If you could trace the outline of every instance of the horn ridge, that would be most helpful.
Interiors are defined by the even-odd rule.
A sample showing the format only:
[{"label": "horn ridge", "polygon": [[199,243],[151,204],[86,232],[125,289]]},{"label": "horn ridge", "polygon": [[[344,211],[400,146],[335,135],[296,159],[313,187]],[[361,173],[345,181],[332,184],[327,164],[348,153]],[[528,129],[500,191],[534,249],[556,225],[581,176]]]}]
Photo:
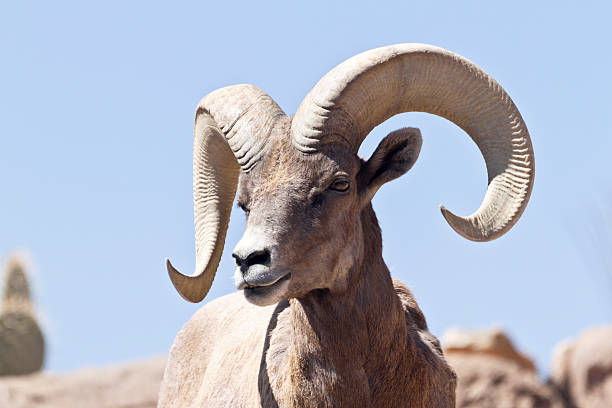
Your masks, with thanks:
[{"label": "horn ridge", "polygon": [[349,148],[356,153],[364,139],[374,127],[398,113],[418,111],[434,114],[450,120],[466,132],[477,145],[485,160],[489,184],[486,195],[479,209],[469,217],[459,217],[444,208],[442,213],[453,229],[466,238],[476,241],[487,241],[500,237],[516,223],[528,202],[533,185],[534,175],[534,155],[528,130],[518,110],[504,89],[489,75],[470,61],[456,54],[438,47],[421,44],[399,44],[368,51],[351,58],[334,68],[319,81],[300,105],[292,123],[291,134],[293,146],[304,152],[314,152],[320,145],[335,142],[347,144],[343,139],[349,139]]},{"label": "horn ridge", "polygon": [[171,281],[183,298],[194,303],[202,301],[210,289],[222,254],[240,171],[249,171],[263,154],[272,128],[280,116],[285,116],[279,106],[265,93],[251,85],[236,85],[216,90],[203,98],[197,106],[194,129],[193,166],[194,215],[196,250],[196,264],[194,276],[183,275],[166,259],[166,265]]}]

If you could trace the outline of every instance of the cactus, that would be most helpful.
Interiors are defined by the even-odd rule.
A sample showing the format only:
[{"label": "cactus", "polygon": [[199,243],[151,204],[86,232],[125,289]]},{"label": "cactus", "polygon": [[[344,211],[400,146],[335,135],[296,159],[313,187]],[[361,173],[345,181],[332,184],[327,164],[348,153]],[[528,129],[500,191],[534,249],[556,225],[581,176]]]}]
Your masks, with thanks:
[{"label": "cactus", "polygon": [[0,311],[0,376],[29,374],[40,370],[43,364],[45,344],[41,330],[34,316],[26,270],[23,261],[14,255],[5,266],[2,300]]}]

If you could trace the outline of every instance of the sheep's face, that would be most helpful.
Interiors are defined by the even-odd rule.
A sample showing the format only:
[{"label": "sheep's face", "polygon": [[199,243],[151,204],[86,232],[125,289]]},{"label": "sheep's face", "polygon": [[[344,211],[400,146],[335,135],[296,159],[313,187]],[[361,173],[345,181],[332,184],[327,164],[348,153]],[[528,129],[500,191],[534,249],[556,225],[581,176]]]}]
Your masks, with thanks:
[{"label": "sheep's face", "polygon": [[369,161],[364,162],[346,148],[337,144],[322,146],[316,153],[304,154],[293,147],[286,132],[274,136],[269,141],[266,154],[250,172],[241,174],[237,203],[245,211],[247,218],[245,233],[232,254],[236,260],[235,279],[236,288],[243,290],[247,300],[258,305],[269,305],[284,299],[304,296],[313,290],[322,289],[336,294],[345,291],[351,278],[358,270],[363,257],[364,239],[360,214],[381,184],[402,174],[412,166],[420,150],[420,136],[416,129],[403,129],[385,138]]}]

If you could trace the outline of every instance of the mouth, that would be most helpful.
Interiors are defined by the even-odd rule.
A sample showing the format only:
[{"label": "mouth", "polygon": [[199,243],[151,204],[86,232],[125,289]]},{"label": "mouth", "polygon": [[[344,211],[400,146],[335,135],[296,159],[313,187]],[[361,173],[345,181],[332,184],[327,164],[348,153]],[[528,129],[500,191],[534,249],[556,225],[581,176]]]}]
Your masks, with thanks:
[{"label": "mouth", "polygon": [[280,286],[283,282],[288,281],[291,277],[291,273],[287,273],[287,274],[280,276],[275,279],[271,280],[268,282],[262,282],[260,281],[255,284],[251,283],[245,281],[240,289],[249,290],[253,291],[254,290],[270,288],[274,286]]},{"label": "mouth", "polygon": [[274,268],[264,265],[252,265],[246,270],[236,267],[234,275],[234,280],[236,288],[240,290],[251,288],[269,287],[286,280],[290,277],[290,273],[281,269]]},{"label": "mouth", "polygon": [[279,301],[287,292],[292,275],[291,273],[279,268],[272,268],[262,265],[252,265],[246,272],[236,267],[234,275],[234,282],[237,289],[242,290],[245,297],[249,302],[259,306],[265,306],[273,304]]},{"label": "mouth", "polygon": [[286,275],[281,276],[274,280],[265,283],[261,282],[256,285],[248,284],[243,288],[244,295],[248,301],[257,305],[264,306],[274,303],[279,300],[278,296],[282,294],[286,288],[291,277],[290,273],[284,274]]}]

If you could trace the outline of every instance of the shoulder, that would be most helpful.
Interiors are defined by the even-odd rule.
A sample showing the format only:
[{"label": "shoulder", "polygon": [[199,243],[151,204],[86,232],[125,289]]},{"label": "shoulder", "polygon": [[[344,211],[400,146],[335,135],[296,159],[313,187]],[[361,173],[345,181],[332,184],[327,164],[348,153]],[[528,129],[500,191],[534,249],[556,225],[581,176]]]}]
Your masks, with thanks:
[{"label": "shoulder", "polygon": [[218,372],[216,376],[220,377],[225,366],[230,371],[236,369],[228,366],[226,358],[237,353],[242,353],[257,347],[264,340],[266,329],[275,306],[261,307],[248,303],[240,291],[216,299],[201,307],[182,328],[177,335],[171,348],[159,395],[160,407],[181,406],[181,401],[193,401],[201,392],[202,382],[209,369]]},{"label": "shoulder", "polygon": [[393,284],[396,294],[401,302],[408,319],[420,330],[428,330],[426,320],[424,315],[417,303],[411,291],[404,283],[397,279],[393,279]]},{"label": "shoulder", "polygon": [[170,353],[175,354],[188,352],[192,354],[205,352],[215,348],[219,344],[226,344],[229,337],[239,333],[242,338],[260,331],[264,333],[275,306],[262,307],[253,305],[246,300],[241,292],[236,292],[216,299],[201,307],[182,328],[176,337]]},{"label": "shoulder", "polygon": [[[409,288],[401,281],[393,279],[393,284],[396,294],[400,300],[404,310],[408,335],[408,343],[407,347],[411,350],[411,354],[416,356],[416,360],[420,362],[420,366],[423,371],[420,375],[424,376],[429,375],[431,381],[437,385],[438,389],[448,391],[446,392],[441,392],[439,396],[443,401],[448,395],[454,403],[455,388],[456,384],[456,376],[453,370],[447,362],[444,356],[440,342],[433,334],[429,332],[425,317]],[[447,406],[448,400],[440,405]]]},{"label": "shoulder", "polygon": [[393,283],[395,291],[402,304],[404,310],[409,338],[413,347],[416,347],[418,353],[424,356],[430,356],[426,359],[431,360],[431,359],[439,361],[443,366],[447,366],[439,340],[429,331],[425,317],[417,303],[410,289],[401,281],[393,279]]}]

